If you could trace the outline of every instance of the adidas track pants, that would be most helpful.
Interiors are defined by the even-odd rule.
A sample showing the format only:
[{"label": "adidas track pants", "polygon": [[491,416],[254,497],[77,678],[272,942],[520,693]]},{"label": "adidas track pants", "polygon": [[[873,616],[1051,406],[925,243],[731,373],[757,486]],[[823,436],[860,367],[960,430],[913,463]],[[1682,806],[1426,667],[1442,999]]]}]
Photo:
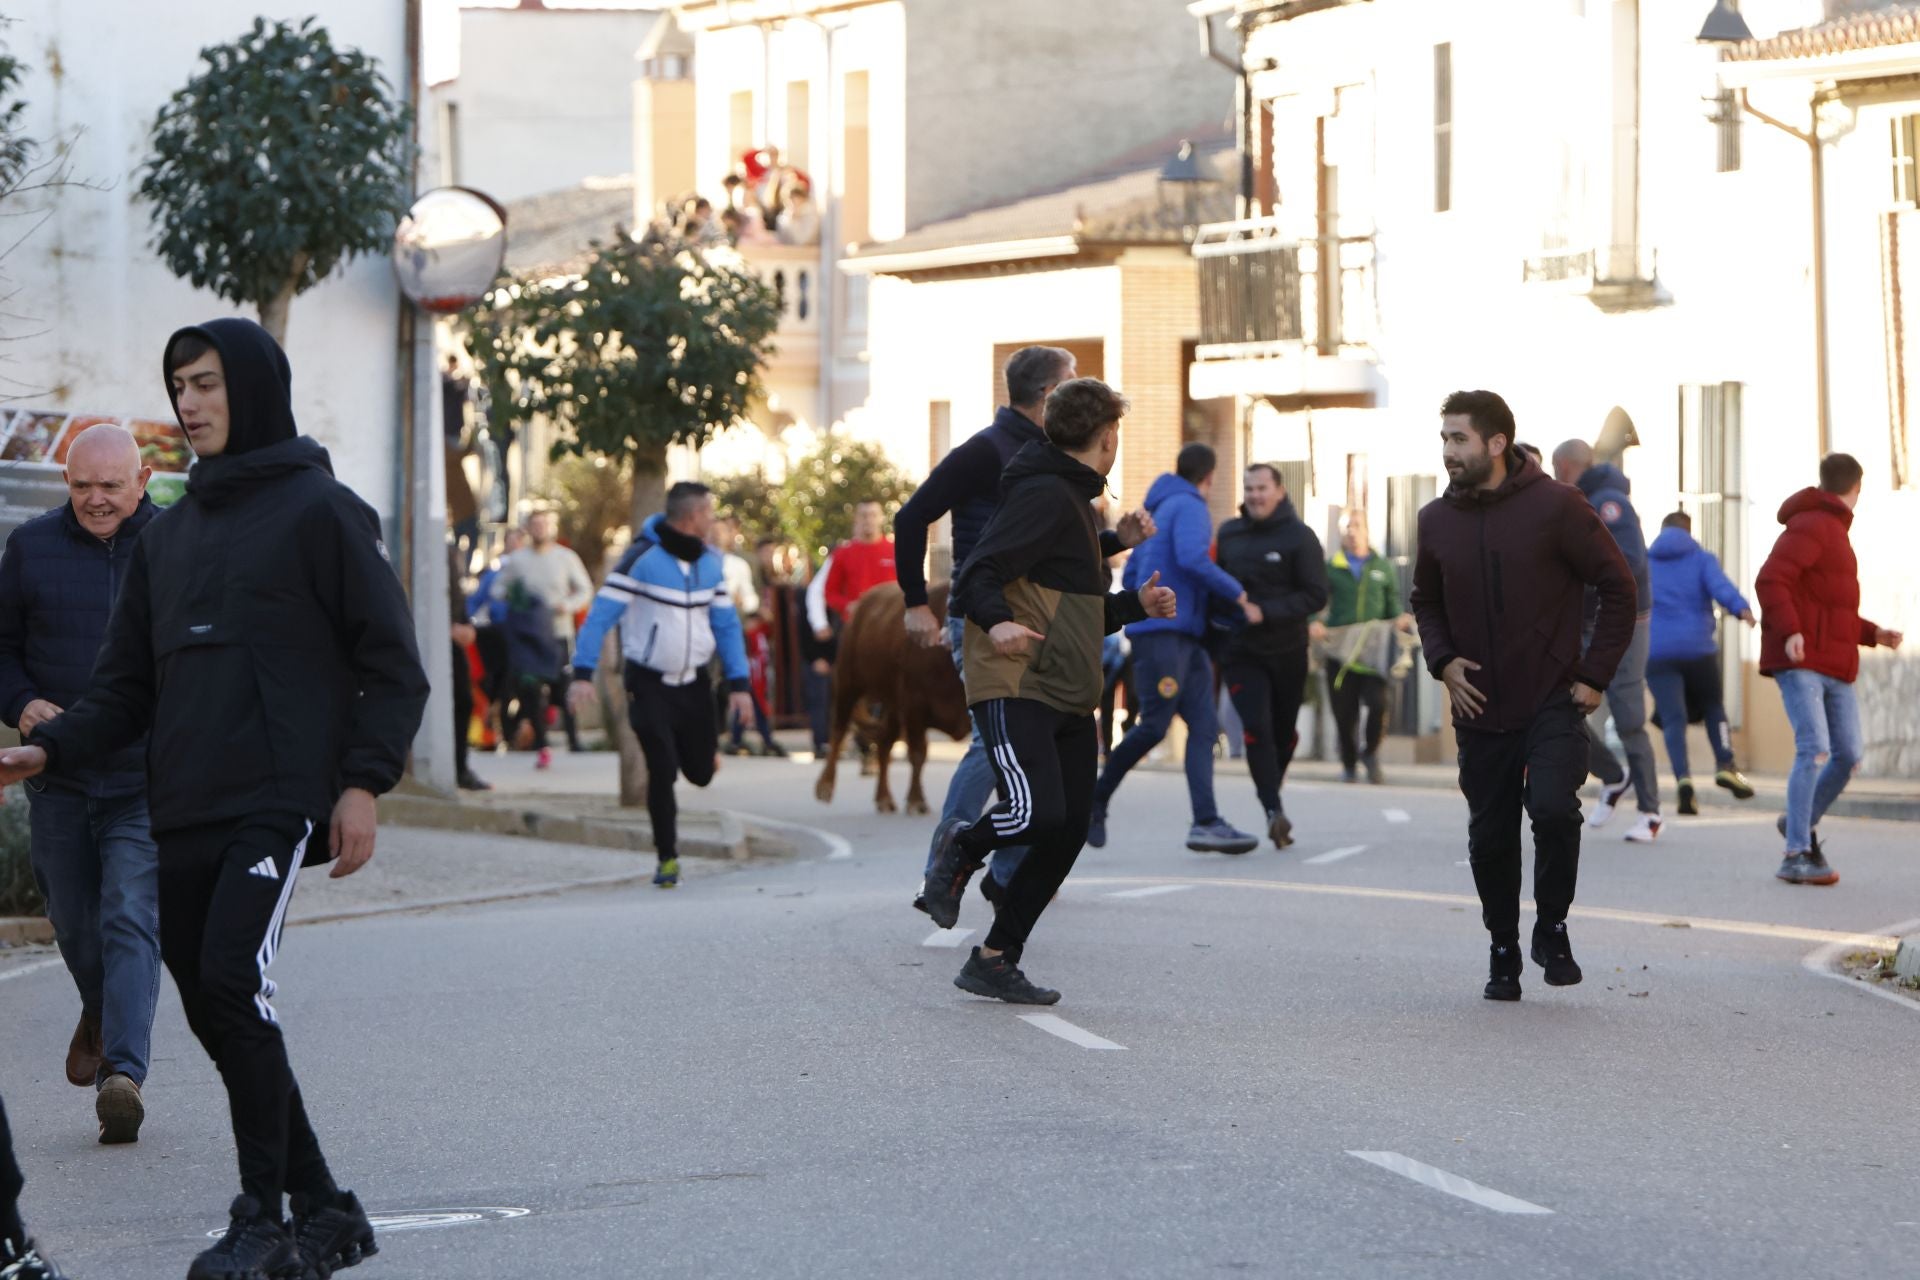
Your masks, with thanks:
[{"label": "adidas track pants", "polygon": [[959,837],[960,846],[972,862],[981,863],[993,849],[1026,844],[1030,849],[1007,886],[986,941],[987,947],[1019,956],[1034,925],[1071,870],[1086,840],[1097,772],[1097,721],[1093,715],[1067,713],[1032,699],[1009,698],[985,700],[971,707],[996,776],[1000,801]]},{"label": "adidas track pants", "polygon": [[269,1215],[278,1214],[283,1191],[331,1192],[334,1186],[302,1105],[272,1001],[276,986],[266,975],[276,953],[302,861],[310,842],[327,840],[327,830],[296,814],[266,814],[158,834],[161,955],[177,986],[190,1027],[220,1071],[227,1090],[243,1191],[257,1199]]}]

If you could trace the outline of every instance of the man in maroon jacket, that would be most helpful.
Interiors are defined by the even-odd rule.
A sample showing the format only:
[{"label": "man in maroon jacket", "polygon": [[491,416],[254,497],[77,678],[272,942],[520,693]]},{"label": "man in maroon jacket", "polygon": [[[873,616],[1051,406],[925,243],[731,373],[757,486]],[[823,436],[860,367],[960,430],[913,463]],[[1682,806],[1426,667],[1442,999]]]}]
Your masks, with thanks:
[{"label": "man in maroon jacket", "polygon": [[1826,861],[1814,828],[1845,787],[1862,756],[1862,734],[1853,683],[1858,674],[1860,646],[1899,647],[1904,636],[1861,618],[1857,564],[1848,533],[1861,491],[1863,469],[1852,456],[1836,453],[1822,459],[1819,486],[1800,490],[1784,503],[1777,516],[1784,529],[1757,576],[1756,591],[1762,610],[1761,674],[1776,679],[1795,737],[1795,760],[1788,782],[1786,813],[1777,825],[1785,838],[1784,858],[1775,876],[1790,883],[1832,885],[1840,878]]},{"label": "man in maroon jacket", "polygon": [[[1516,448],[1514,416],[1502,398],[1486,390],[1449,395],[1442,408],[1443,461],[1451,482],[1445,494],[1420,511],[1412,603],[1431,673],[1446,684],[1456,731],[1461,788],[1470,806],[1469,859],[1492,941],[1487,999],[1520,999],[1519,912],[1522,808],[1531,817],[1535,848],[1534,896],[1538,907],[1530,954],[1551,987],[1578,984],[1583,976],[1572,956],[1565,921],[1575,893],[1581,825],[1579,790],[1587,778],[1588,745],[1583,717],[1597,707],[1632,638],[1637,607],[1634,578],[1614,539],[1579,490],[1549,478],[1533,458]],[[1587,651],[1581,645],[1584,591],[1594,586],[1601,604]]]}]

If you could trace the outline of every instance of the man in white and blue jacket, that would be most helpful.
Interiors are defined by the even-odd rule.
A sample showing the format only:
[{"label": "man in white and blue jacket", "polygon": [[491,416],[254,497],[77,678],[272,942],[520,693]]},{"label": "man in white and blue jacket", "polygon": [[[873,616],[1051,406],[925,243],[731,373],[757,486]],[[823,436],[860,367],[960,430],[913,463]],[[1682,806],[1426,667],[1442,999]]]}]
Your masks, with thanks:
[{"label": "man in white and blue jacket", "polygon": [[648,771],[648,806],[659,863],[653,883],[667,889],[678,884],[676,779],[683,776],[696,787],[710,784],[718,764],[718,732],[707,668],[716,649],[721,657],[733,714],[746,719],[753,713],[742,625],[725,586],[723,558],[705,542],[714,518],[711,490],[696,482],[680,482],[668,491],[665,512],[651,517],[600,589],[575,646],[569,699],[578,710],[596,699],[591,682],[608,629],[619,625],[630,723],[642,747]]}]

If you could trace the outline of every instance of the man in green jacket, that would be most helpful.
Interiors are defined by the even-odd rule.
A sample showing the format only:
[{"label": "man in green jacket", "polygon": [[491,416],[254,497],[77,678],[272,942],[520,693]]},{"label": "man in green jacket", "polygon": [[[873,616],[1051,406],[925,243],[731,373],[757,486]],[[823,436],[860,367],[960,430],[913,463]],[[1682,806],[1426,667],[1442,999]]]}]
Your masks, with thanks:
[{"label": "man in green jacket", "polygon": [[[1322,620],[1312,627],[1314,639],[1327,643],[1326,667],[1345,781],[1356,782],[1360,765],[1364,765],[1369,783],[1380,784],[1385,780],[1376,754],[1385,731],[1392,631],[1409,629],[1412,617],[1403,612],[1401,593],[1392,561],[1371,551],[1366,512],[1356,509],[1345,514],[1341,548],[1328,561],[1329,603]],[[1360,722],[1363,709],[1367,718],[1363,746]],[[1350,628],[1330,635],[1331,628]]]}]

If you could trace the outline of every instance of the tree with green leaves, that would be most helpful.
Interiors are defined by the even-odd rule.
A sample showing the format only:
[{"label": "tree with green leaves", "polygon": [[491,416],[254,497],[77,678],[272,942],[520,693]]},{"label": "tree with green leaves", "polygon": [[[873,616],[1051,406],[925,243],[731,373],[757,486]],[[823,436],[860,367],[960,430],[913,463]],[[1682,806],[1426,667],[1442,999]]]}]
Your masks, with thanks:
[{"label": "tree with green leaves", "polygon": [[284,342],[290,302],[360,254],[384,252],[411,193],[411,115],[370,55],[338,47],[312,17],[295,24],[259,19],[239,40],[201,50],[199,72],[162,107],[151,130],[151,152],[140,168],[138,195],[152,206],[155,250],[173,273],[234,303],[256,307],[262,325]]},{"label": "tree with green leaves", "polygon": [[853,505],[864,500],[879,501],[890,519],[915,486],[899,472],[879,446],[870,443],[842,441],[829,437],[816,450],[793,462],[776,498],[788,533],[817,566],[834,546],[851,536]]},{"label": "tree with green leaves", "polygon": [[779,320],[779,297],[754,275],[671,238],[651,234],[598,244],[581,275],[554,280],[504,280],[472,314],[466,343],[488,392],[488,426],[498,440],[511,441],[519,424],[538,416],[558,429],[553,455],[604,455],[627,463],[635,476],[635,520],[660,507],[669,445],[702,446],[714,433],[742,420],[762,394],[761,376]]}]

